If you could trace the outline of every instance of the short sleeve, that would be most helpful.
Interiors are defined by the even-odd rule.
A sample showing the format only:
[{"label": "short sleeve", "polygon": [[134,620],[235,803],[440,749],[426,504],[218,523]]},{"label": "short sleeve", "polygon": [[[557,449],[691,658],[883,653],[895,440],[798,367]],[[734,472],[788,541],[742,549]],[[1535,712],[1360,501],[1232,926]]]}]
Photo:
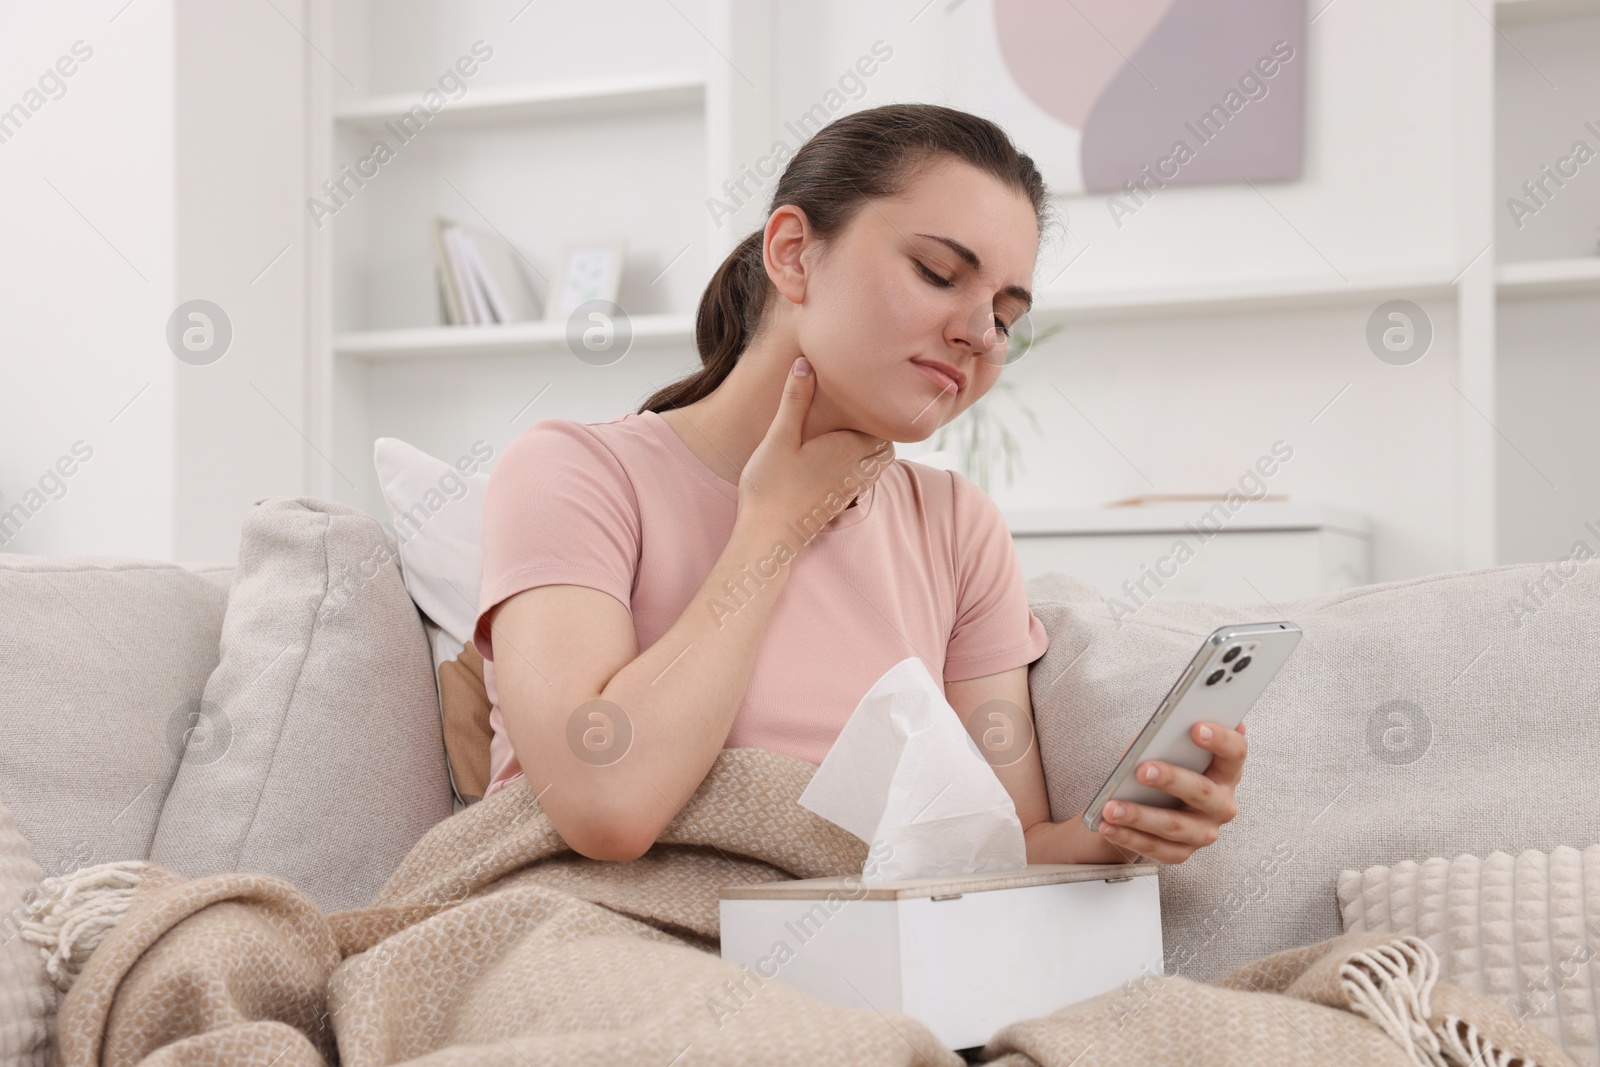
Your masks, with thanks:
[{"label": "short sleeve", "polygon": [[957,596],[955,620],[947,647],[944,670],[946,682],[983,677],[1035,662],[1050,645],[1047,630],[1030,608],[1022,568],[1003,513],[985,492],[958,472],[951,471]]},{"label": "short sleeve", "polygon": [[491,628],[493,612],[505,599],[528,589],[551,584],[573,584],[608,592],[629,609],[639,557],[640,533],[639,506],[631,481],[621,463],[588,424],[566,419],[544,419],[533,424],[507,447],[490,472],[483,513],[483,564],[473,644],[484,658],[492,662]]}]

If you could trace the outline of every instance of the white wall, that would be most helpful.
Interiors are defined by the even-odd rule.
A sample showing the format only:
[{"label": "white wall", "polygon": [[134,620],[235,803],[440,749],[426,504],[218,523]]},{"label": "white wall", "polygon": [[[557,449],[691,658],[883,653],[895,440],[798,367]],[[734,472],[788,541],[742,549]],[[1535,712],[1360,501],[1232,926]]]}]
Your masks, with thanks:
[{"label": "white wall", "polygon": [[[46,101],[0,149],[0,191],[8,204],[6,238],[0,245],[0,286],[6,294],[4,348],[5,416],[0,423],[0,507],[42,502],[4,550],[45,555],[100,554],[168,559],[233,561],[241,518],[255,499],[302,492],[305,417],[303,39],[270,5],[221,6],[197,0],[111,0],[93,5],[7,5],[0,9],[0,68],[10,72],[0,107],[8,107],[79,39],[87,53],[58,99]],[[196,297],[218,303],[232,322],[233,341],[221,359],[204,367],[180,362],[167,344],[167,322],[177,305]],[[89,455],[52,499],[26,493],[80,439]]]},{"label": "white wall", "polygon": [[[5,239],[0,242],[0,292],[5,293],[0,402],[0,509],[39,506],[2,549],[11,552],[171,557],[175,542],[174,359],[163,338],[174,289],[173,0],[144,0],[118,13],[121,2],[86,5],[8,4],[0,7],[0,108],[9,108],[80,39],[92,53],[65,82],[65,95],[45,101],[0,147],[0,196],[6,205]],[[80,441],[90,457],[58,486],[46,473]]]},{"label": "white wall", "polygon": [[210,0],[177,0],[177,303],[200,297],[218,304],[230,318],[234,337],[223,358],[203,366],[176,363],[176,557],[182,560],[235,560],[241,521],[261,497],[302,495],[307,476],[306,317],[309,216],[304,207],[306,42],[286,19],[303,17],[295,5],[219,5]]}]

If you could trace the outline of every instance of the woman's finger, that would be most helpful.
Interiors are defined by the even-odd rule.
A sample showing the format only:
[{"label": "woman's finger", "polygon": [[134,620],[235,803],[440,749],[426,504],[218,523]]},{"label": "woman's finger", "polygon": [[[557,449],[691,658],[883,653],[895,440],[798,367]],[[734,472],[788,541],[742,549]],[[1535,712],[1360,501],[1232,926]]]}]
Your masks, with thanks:
[{"label": "woman's finger", "polygon": [[1119,851],[1145,856],[1162,863],[1181,863],[1195,851],[1196,846],[1167,840],[1129,827],[1107,824],[1101,832]]},{"label": "woman's finger", "polygon": [[[1121,801],[1112,801],[1103,817],[1111,827],[1138,831],[1151,837],[1198,847],[1213,843],[1217,837],[1217,823],[1203,814]],[[1108,840],[1119,843],[1122,839],[1115,834],[1108,834]],[[1121,813],[1113,816],[1110,811],[1115,804]]]},{"label": "woman's finger", "polygon": [[[1137,767],[1137,781],[1167,793],[1198,811],[1208,814],[1219,822],[1228,821],[1236,815],[1231,786],[1220,782],[1209,774],[1203,774],[1165,762],[1151,760]],[[1153,769],[1153,777],[1149,776],[1150,772],[1147,768]]]},{"label": "woman's finger", "polygon": [[1202,722],[1196,724],[1190,731],[1194,743],[1213,753],[1214,758],[1205,773],[1206,777],[1225,785],[1236,785],[1241,778],[1248,745],[1243,732],[1243,722],[1236,729],[1227,729],[1216,723]]}]

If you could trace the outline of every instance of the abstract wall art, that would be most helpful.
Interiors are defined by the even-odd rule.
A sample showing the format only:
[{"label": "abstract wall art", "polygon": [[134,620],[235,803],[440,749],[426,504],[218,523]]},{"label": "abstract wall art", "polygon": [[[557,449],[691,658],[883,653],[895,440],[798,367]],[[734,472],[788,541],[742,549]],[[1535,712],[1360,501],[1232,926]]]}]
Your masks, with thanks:
[{"label": "abstract wall art", "polygon": [[[960,80],[962,102],[999,119],[1035,157],[1055,193],[1126,191],[1130,182],[1146,190],[1166,186],[1298,179],[1304,168],[1306,0],[989,0],[972,4],[951,29],[958,37],[947,56],[970,61],[970,76]],[[982,29],[992,34],[993,50],[979,40]]]}]

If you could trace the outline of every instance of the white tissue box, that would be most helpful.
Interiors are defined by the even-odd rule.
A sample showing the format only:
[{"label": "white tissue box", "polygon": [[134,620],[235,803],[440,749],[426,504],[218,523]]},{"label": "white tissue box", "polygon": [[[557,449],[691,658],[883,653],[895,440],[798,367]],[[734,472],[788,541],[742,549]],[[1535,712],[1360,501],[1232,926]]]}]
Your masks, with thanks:
[{"label": "white tissue box", "polygon": [[722,887],[720,893],[721,957],[747,968],[747,979],[737,989],[725,989],[721,1011],[734,1012],[768,980],[779,980],[832,1004],[906,1014],[925,1024],[952,1050],[981,1046],[1006,1023],[1052,1012],[1164,969],[1157,864],[1035,864],[1007,872],[864,883],[858,875]]}]

